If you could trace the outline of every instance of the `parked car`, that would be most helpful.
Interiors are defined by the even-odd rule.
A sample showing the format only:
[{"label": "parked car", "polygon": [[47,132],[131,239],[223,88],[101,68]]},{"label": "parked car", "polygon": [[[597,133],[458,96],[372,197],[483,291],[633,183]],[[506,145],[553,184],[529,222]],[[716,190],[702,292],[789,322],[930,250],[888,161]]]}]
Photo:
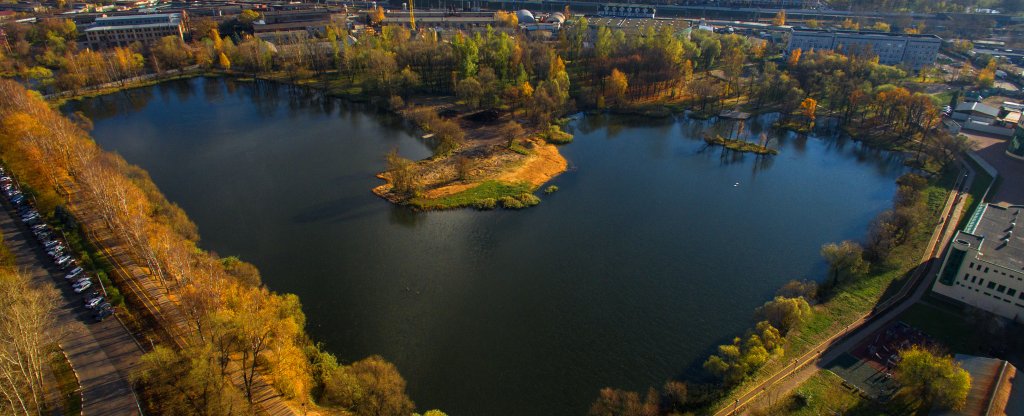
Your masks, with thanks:
[{"label": "parked car", "polygon": [[82,294],[83,298],[84,301],[88,301],[90,299],[103,296],[98,292],[100,291],[93,291],[88,293],[84,293]]},{"label": "parked car", "polygon": [[87,277],[85,277],[75,281],[72,285],[74,287],[78,287],[86,284],[87,283],[91,284],[91,280]]},{"label": "parked car", "polygon": [[104,302],[104,298],[100,297],[96,297],[89,299],[85,300],[85,307],[89,309],[92,309]]},{"label": "parked car", "polygon": [[72,259],[70,255],[65,255],[60,257],[55,260],[56,264],[61,266],[70,262]]},{"label": "parked car", "polygon": [[73,269],[65,276],[65,279],[69,280],[77,277],[81,274],[83,273],[84,269],[81,267],[77,267]]},{"label": "parked car", "polygon": [[107,317],[113,314],[113,310],[111,309],[103,309],[94,314],[93,317],[96,322],[100,322],[102,321]]},{"label": "parked car", "polygon": [[80,293],[91,287],[92,285],[91,281],[86,281],[82,283],[82,284],[74,286],[73,289],[76,293]]},{"label": "parked car", "polygon": [[63,270],[67,270],[70,268],[77,266],[77,261],[73,259],[71,259],[71,260],[61,265],[57,265]]},{"label": "parked car", "polygon": [[49,249],[59,245],[61,245],[60,241],[53,239],[49,239],[51,240],[46,240],[42,243],[44,247],[45,248]]}]

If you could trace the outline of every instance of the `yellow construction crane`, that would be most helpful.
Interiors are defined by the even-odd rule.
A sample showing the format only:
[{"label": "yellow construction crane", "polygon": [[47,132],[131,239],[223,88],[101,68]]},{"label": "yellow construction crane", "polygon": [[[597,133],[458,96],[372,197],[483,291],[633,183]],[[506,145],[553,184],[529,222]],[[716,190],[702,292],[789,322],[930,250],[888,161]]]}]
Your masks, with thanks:
[{"label": "yellow construction crane", "polygon": [[416,30],[416,25],[414,13],[414,1],[412,0],[408,0],[409,10],[410,25],[411,31],[415,32]]}]

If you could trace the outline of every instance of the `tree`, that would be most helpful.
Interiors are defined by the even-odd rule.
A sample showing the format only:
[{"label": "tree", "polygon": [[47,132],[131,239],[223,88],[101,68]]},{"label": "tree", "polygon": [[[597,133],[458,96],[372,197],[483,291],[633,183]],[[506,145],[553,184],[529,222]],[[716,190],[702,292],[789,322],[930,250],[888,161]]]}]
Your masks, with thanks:
[{"label": "tree", "polygon": [[191,51],[180,37],[174,36],[167,36],[160,39],[151,46],[151,54],[166,68],[180,69],[186,67],[191,57]]},{"label": "tree", "polygon": [[414,404],[406,394],[406,383],[393,364],[378,356],[372,356],[347,366],[328,368],[325,377],[324,397],[326,402],[349,409],[359,416],[407,416],[414,410]]},{"label": "tree", "polygon": [[806,97],[801,103],[800,106],[801,114],[807,121],[809,125],[813,126],[814,121],[816,117],[817,101],[810,97]]},{"label": "tree", "polygon": [[384,10],[382,6],[378,6],[378,7],[372,10],[368,16],[370,25],[378,25],[382,23],[385,19],[385,15]]},{"label": "tree", "polygon": [[832,285],[837,285],[846,281],[851,278],[858,277],[867,271],[868,264],[863,257],[863,248],[856,242],[847,240],[838,244],[834,243],[828,243],[822,246],[821,250],[821,254],[829,264],[829,283]]},{"label": "tree", "polygon": [[6,267],[0,273],[0,307],[4,312],[5,319],[0,320],[0,395],[4,400],[0,401],[0,414],[33,416],[45,413],[44,373],[49,371],[47,357],[53,342],[61,337],[55,331],[55,306],[61,304],[57,294],[51,290],[32,287],[27,276]]},{"label": "tree", "polygon": [[229,415],[247,407],[245,400],[240,391],[231,384],[223,372],[223,367],[219,364],[220,357],[207,343],[188,347],[180,351],[159,345],[141,358],[139,371],[132,376],[134,380],[145,387],[146,392],[150,399],[145,401],[149,413],[169,415]]},{"label": "tree", "polygon": [[386,168],[392,187],[393,192],[400,195],[405,195],[413,193],[415,189],[415,181],[412,169],[414,162],[399,155],[397,148],[393,148],[386,154]]},{"label": "tree", "polygon": [[782,333],[786,333],[811,315],[811,308],[807,301],[801,297],[790,298],[777,296],[772,300],[765,303],[755,311],[757,317],[765,320]]},{"label": "tree", "polygon": [[231,62],[225,53],[221,52],[218,57],[218,66],[219,68],[227,70],[231,68]]},{"label": "tree", "polygon": [[605,94],[610,102],[616,104],[622,104],[624,101],[626,93],[628,89],[628,81],[626,75],[617,69],[613,69],[611,74],[605,78]]},{"label": "tree", "polygon": [[798,48],[790,52],[789,57],[787,61],[787,67],[792,70],[792,69],[796,68],[800,61],[802,54],[802,49]]},{"label": "tree", "polygon": [[656,416],[658,412],[657,396],[652,389],[645,398],[642,402],[640,396],[637,392],[608,388],[604,388],[599,392],[599,397],[592,405],[588,414],[591,416]]},{"label": "tree", "polygon": [[872,30],[883,32],[889,32],[891,31],[891,27],[888,23],[880,21],[877,22],[876,21],[872,27]]},{"label": "tree", "polygon": [[473,77],[469,77],[459,82],[456,88],[456,93],[457,97],[465,102],[467,106],[473,109],[477,109],[480,107],[482,92],[482,87],[479,81]]},{"label": "tree", "polygon": [[978,74],[976,84],[978,88],[990,88],[994,85],[996,66],[997,64],[995,59],[990,59],[988,63],[985,68],[981,70]]},{"label": "tree", "polygon": [[241,12],[237,18],[240,23],[248,27],[251,27],[253,23],[261,18],[259,13],[249,9],[246,9]]},{"label": "tree", "polygon": [[774,17],[772,21],[772,23],[776,26],[782,26],[786,24],[786,15],[785,10],[780,10]]},{"label": "tree", "polygon": [[525,131],[519,123],[515,121],[509,121],[501,126],[499,130],[499,134],[506,142],[508,147],[512,147],[517,139],[522,138],[526,133]]},{"label": "tree", "polygon": [[960,410],[965,405],[972,381],[969,373],[949,356],[939,355],[915,345],[909,349],[901,351],[900,355],[902,359],[897,365],[894,376],[901,387],[901,394],[912,399],[918,399],[923,403],[926,411],[936,406],[943,409]]}]

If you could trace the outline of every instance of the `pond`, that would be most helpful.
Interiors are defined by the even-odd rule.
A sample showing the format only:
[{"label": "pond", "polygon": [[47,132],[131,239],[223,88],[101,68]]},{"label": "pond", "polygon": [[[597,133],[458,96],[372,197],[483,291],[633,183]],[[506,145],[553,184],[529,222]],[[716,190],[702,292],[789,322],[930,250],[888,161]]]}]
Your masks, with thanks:
[{"label": "pond", "polygon": [[751,119],[741,131],[755,141],[764,132],[779,156],[729,155],[699,139],[710,129],[727,135],[734,125],[685,119],[653,120],[581,115],[567,127],[577,138],[561,149],[572,168],[552,182],[561,190],[542,197],[540,206],[521,211],[455,211],[415,213],[373,196],[386,151],[397,146],[405,157],[425,158],[431,151],[398,120],[302,89],[197,77],[68,104],[64,111],[82,111],[96,123],[93,135],[99,144],[148,170],[156,184],[198,224],[204,248],[254,262],[271,289],[300,295],[313,337],[346,362],[377,353],[397,364],[419,409],[439,408],[453,415],[581,415],[604,386],[642,390],[673,377],[699,375],[700,363],[716,346],[749,328],[753,311],[789,279],[822,277],[826,268],[818,253],[822,243],[861,238],[874,215],[890,207],[897,177],[905,171],[899,156],[839,138],[772,133],[770,115]]}]

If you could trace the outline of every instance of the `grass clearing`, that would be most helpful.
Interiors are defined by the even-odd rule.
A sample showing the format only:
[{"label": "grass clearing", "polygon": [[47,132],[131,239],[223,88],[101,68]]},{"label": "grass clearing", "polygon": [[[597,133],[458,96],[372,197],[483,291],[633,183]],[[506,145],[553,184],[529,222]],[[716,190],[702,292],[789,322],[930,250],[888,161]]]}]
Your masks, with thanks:
[{"label": "grass clearing", "polygon": [[978,336],[978,332],[972,323],[965,319],[961,312],[947,305],[921,301],[915,304],[899,316],[899,320],[923,331],[957,353],[977,354],[982,351],[982,341]]},{"label": "grass clearing", "polygon": [[775,415],[812,416],[834,414],[839,414],[853,416],[874,416],[884,414],[892,414],[886,407],[864,398],[844,385],[841,377],[828,370],[820,370],[790,394],[782,398],[767,409],[752,413],[756,415]]},{"label": "grass clearing", "polygon": [[415,208],[424,210],[447,209],[474,206],[488,200],[500,200],[507,197],[515,198],[522,194],[533,191],[528,183],[511,183],[494,180],[488,180],[470,189],[447,196],[432,199],[417,197],[410,200],[409,204]]},{"label": "grass clearing", "polygon": [[67,416],[80,415],[82,412],[82,401],[81,390],[78,379],[74,372],[70,363],[58,345],[54,344],[51,349],[49,364],[57,382],[63,407],[63,414]]}]

